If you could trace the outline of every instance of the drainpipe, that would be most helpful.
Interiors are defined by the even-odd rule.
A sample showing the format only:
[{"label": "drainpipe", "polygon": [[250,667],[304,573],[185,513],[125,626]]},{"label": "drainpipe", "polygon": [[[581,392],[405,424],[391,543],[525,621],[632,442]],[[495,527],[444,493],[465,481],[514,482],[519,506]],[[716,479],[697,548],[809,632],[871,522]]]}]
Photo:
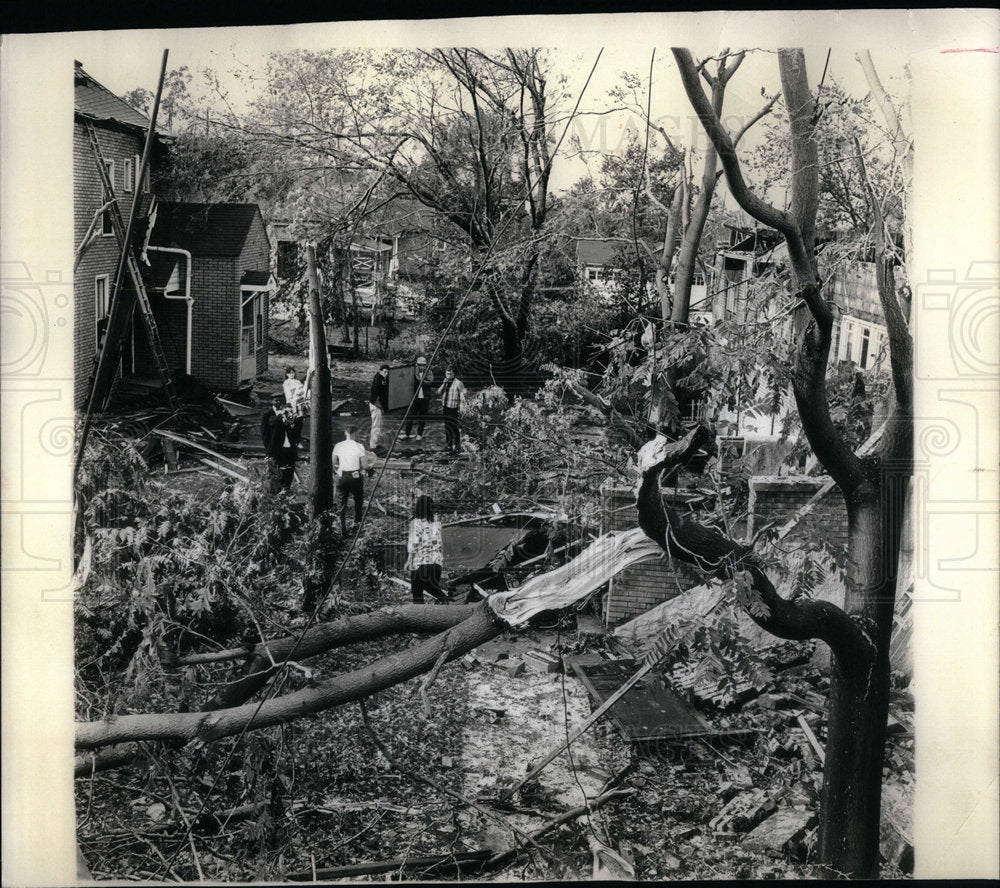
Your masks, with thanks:
[{"label": "drainpipe", "polygon": [[187,307],[185,372],[190,377],[192,373],[192,338],[193,300],[191,293],[192,259],[190,251],[180,248],[173,248],[148,245],[145,250],[178,254],[185,257],[186,263],[185,288],[183,296],[174,296],[164,293],[165,298],[175,300],[185,300]]}]

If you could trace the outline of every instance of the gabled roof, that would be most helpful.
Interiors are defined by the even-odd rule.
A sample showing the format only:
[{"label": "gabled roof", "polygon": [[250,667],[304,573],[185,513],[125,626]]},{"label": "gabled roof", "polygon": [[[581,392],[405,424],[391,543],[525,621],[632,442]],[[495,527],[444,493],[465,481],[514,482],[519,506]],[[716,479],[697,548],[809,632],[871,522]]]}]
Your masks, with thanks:
[{"label": "gabled roof", "polygon": [[577,260],[580,265],[587,266],[603,266],[609,264],[614,257],[621,255],[623,251],[630,247],[627,243],[617,240],[595,239],[582,238],[577,241]]},{"label": "gabled roof", "polygon": [[238,256],[242,251],[248,234],[255,218],[262,218],[257,204],[239,203],[220,203],[208,204],[159,201],[157,205],[157,218],[149,243],[158,246],[176,246],[187,250],[196,256]]},{"label": "gabled roof", "polygon": [[78,113],[97,120],[110,120],[144,130],[148,129],[149,119],[143,114],[132,107],[97,81],[83,69],[80,63],[76,61],[74,75],[74,109]]}]

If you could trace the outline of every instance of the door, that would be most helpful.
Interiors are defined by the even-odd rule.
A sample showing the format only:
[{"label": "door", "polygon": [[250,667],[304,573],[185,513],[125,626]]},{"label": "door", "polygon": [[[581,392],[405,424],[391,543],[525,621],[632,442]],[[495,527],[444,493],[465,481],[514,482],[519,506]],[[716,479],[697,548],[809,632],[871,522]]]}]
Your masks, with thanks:
[{"label": "door", "polygon": [[251,380],[256,377],[257,337],[258,319],[261,303],[260,294],[250,293],[244,291],[241,312],[240,372],[240,381]]}]

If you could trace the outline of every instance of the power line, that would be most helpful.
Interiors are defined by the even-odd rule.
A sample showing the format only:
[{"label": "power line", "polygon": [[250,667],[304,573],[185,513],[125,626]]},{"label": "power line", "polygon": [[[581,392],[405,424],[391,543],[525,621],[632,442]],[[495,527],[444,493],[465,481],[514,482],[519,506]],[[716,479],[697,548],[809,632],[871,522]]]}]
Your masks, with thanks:
[{"label": "power line", "polygon": [[[208,801],[242,741],[250,729],[254,720],[267,700],[283,689],[288,674],[286,668],[303,641],[305,635],[315,622],[328,596],[337,583],[354,550],[374,499],[375,494],[386,471],[388,459],[399,437],[401,424],[396,431],[366,504],[361,520],[357,524],[347,550],[326,591],[318,600],[290,650],[275,670],[281,674],[277,682],[273,682],[264,693],[254,712],[237,737],[218,770],[203,798],[197,813],[189,822],[193,825],[205,811]],[[445,329],[441,334],[428,360],[428,365],[433,361],[453,327],[496,248],[499,241],[517,217],[513,210],[491,243]],[[559,150],[603,52],[601,48],[582,88],[572,112],[550,157],[549,168]],[[184,844],[180,842],[158,875],[168,875],[172,870],[172,865]],[[404,418],[408,417],[419,391],[419,387],[409,401]],[[188,842],[192,841],[192,827],[186,829]]]}]

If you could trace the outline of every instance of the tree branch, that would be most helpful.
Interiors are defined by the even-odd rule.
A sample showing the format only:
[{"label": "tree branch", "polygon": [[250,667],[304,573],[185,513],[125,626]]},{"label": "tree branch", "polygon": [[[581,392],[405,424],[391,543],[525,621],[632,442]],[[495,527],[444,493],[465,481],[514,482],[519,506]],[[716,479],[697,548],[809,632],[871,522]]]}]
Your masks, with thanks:
[{"label": "tree branch", "polygon": [[639,525],[646,534],[670,555],[718,578],[737,578],[744,570],[749,576],[762,608],[747,608],[748,615],[765,630],[781,638],[800,640],[815,638],[825,641],[843,662],[857,664],[873,656],[874,648],[870,638],[842,609],[828,602],[816,600],[791,602],[779,595],[750,548],[665,507],[660,492],[660,478],[665,469],[670,473],[709,435],[705,427],[698,427],[684,439],[672,445],[659,438],[645,445],[639,452],[639,465],[643,480],[637,495]]},{"label": "tree branch", "polygon": [[210,741],[240,733],[250,724],[257,729],[284,723],[292,719],[358,700],[415,677],[430,669],[441,655],[442,651],[447,651],[449,660],[459,657],[502,632],[506,625],[495,618],[488,607],[483,603],[474,608],[472,615],[461,623],[430,639],[354,671],[265,702],[261,705],[252,704],[211,712],[148,714],[113,716],[104,721],[78,723],[76,735],[76,748],[85,749],[141,740],[156,740],[164,742]]}]

